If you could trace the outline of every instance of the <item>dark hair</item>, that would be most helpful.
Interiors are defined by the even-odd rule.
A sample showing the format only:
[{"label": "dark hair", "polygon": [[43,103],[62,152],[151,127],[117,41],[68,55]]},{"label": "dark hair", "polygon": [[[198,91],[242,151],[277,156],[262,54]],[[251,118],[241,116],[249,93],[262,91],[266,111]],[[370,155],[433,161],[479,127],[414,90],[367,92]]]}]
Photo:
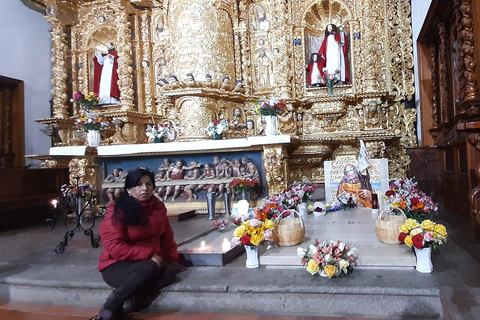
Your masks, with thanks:
[{"label": "dark hair", "polygon": [[122,222],[122,226],[137,225],[148,225],[148,218],[144,214],[142,207],[136,199],[128,195],[128,189],[132,188],[138,185],[143,176],[148,176],[151,180],[155,189],[155,178],[152,170],[141,167],[143,168],[138,168],[128,171],[125,181],[125,187],[124,185],[125,192],[121,196],[119,200],[114,207],[114,218]]},{"label": "dark hair", "polygon": [[311,63],[314,62],[313,58],[316,54],[317,58],[317,62],[321,62],[319,61],[319,57],[318,53],[312,53],[311,56],[310,61]]},{"label": "dark hair", "polygon": [[[327,24],[326,28],[325,29],[325,37],[324,39],[326,40],[329,34],[332,33],[337,33],[338,31],[338,29],[336,25],[334,24]],[[330,33],[328,30],[328,26],[330,25],[332,26],[332,30]]]}]

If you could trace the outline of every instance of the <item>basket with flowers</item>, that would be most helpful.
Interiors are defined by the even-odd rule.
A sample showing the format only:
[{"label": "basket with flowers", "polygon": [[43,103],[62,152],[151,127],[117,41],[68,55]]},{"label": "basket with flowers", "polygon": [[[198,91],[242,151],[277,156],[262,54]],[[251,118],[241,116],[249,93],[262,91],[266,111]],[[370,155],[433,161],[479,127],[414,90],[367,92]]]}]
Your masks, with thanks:
[{"label": "basket with flowers", "polygon": [[302,259],[301,261],[304,266],[307,265],[307,270],[310,274],[314,275],[318,273],[322,276],[331,278],[346,275],[352,272],[353,267],[356,263],[357,255],[357,249],[346,244],[340,241],[334,241],[332,240],[319,242],[316,238],[314,242],[305,247],[301,247],[297,248],[297,253]]},{"label": "basket with flowers", "polygon": [[403,211],[407,218],[409,218],[420,221],[424,220],[427,214],[432,213],[436,213],[438,210],[438,205],[433,202],[432,198],[417,188],[417,183],[412,179],[396,179],[391,183],[388,192],[387,190],[384,197],[389,203],[389,207],[386,209],[391,213],[399,212],[398,207]]},{"label": "basket with flowers", "polygon": [[217,120],[214,120],[208,124],[207,128],[206,129],[208,135],[213,136],[214,140],[223,139],[223,133],[227,131],[229,129],[230,125],[230,120],[228,119],[221,119]]}]

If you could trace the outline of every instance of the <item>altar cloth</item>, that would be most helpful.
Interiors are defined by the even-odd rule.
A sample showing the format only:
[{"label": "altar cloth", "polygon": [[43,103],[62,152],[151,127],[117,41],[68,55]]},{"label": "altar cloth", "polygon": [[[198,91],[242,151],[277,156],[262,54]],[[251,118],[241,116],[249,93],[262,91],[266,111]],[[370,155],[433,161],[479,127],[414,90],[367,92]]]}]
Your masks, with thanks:
[{"label": "altar cloth", "polygon": [[334,211],[318,217],[309,214],[304,220],[306,231],[305,239],[301,244],[289,247],[283,247],[275,246],[266,251],[260,258],[260,264],[268,266],[301,266],[301,258],[297,254],[297,247],[306,246],[316,239],[323,240],[339,240],[357,248],[358,252],[358,257],[357,262],[359,267],[368,267],[411,268],[415,267],[416,259],[411,248],[404,244],[394,245],[385,244],[378,240],[375,234],[375,222],[378,214],[372,214],[372,209],[360,208],[355,209]]}]

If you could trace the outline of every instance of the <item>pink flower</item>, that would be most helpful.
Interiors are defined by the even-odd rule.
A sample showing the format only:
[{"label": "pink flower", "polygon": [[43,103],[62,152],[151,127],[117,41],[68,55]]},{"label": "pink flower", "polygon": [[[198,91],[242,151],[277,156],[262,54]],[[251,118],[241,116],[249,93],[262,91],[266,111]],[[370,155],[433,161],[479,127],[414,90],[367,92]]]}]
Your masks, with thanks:
[{"label": "pink flower", "polygon": [[74,99],[76,100],[80,98],[81,97],[81,93],[80,92],[76,92],[74,95]]},{"label": "pink flower", "polygon": [[434,241],[434,239],[433,235],[430,231],[426,231],[424,234],[424,240],[425,242],[429,242]]}]

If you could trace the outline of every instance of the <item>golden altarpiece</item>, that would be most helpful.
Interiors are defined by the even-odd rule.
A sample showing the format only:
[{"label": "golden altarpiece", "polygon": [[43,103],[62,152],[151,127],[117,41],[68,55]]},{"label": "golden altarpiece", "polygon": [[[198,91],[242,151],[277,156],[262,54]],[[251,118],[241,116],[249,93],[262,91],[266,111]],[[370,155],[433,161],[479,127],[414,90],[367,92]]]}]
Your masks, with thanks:
[{"label": "golden altarpiece", "polygon": [[[388,157],[390,177],[404,177],[410,160],[403,147],[416,145],[414,126],[416,110],[405,106],[405,102],[412,99],[414,88],[410,9],[409,0],[297,0],[289,1],[267,0],[173,0],[167,1],[145,0],[37,0],[44,8],[52,30],[53,118],[37,120],[58,131],[57,147],[86,144],[72,124],[82,113],[81,108],[71,101],[74,92],[92,91],[94,51],[108,42],[114,43],[118,54],[118,83],[121,103],[98,107],[97,111],[116,125],[102,133],[101,145],[146,144],[147,138],[145,134],[146,124],[169,122],[177,128],[177,135],[172,143],[208,140],[205,129],[210,120],[222,117],[254,123],[254,130],[240,125],[227,132],[227,140],[263,135],[261,117],[253,112],[256,101],[272,97],[286,101],[289,114],[277,119],[278,134],[291,136],[294,145],[264,145],[262,157],[266,175],[274,176],[276,183],[269,186],[269,193],[284,189],[290,181],[308,179],[315,182],[324,182],[323,161],[357,156],[360,138],[365,141],[372,158]],[[326,87],[311,87],[307,85],[306,67],[312,54],[317,52],[328,24],[342,25],[347,47],[346,62],[350,81],[335,84],[333,94],[329,94]],[[78,164],[85,167],[85,181],[91,181],[94,153],[78,159]],[[44,165],[58,165],[60,160],[46,156]],[[173,75],[179,80],[174,82],[168,80]]]}]

